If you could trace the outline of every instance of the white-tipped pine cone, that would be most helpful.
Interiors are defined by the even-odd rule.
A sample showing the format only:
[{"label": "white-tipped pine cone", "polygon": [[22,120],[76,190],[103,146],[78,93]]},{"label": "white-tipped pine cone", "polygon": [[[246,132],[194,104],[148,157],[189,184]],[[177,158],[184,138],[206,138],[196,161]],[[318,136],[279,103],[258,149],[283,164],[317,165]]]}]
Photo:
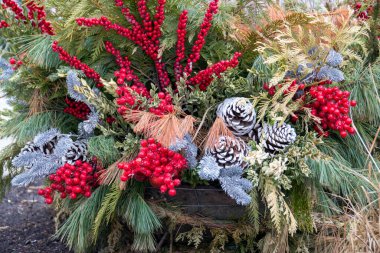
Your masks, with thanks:
[{"label": "white-tipped pine cone", "polygon": [[249,137],[256,141],[256,143],[261,144],[265,151],[265,152],[269,153],[274,154],[284,149],[291,144],[295,142],[297,136],[295,130],[288,124],[284,123],[280,126],[277,122],[273,125],[271,125],[264,123],[264,125],[256,124],[255,126],[249,134],[248,133]]},{"label": "white-tipped pine cone", "polygon": [[65,155],[65,156],[62,157],[62,162],[65,163],[74,164],[76,160],[87,161],[88,157],[87,142],[84,140],[78,140],[74,142],[67,151]]},{"label": "white-tipped pine cone", "polygon": [[214,157],[218,165],[223,168],[229,168],[237,166],[244,168],[247,164],[244,160],[244,157],[248,156],[249,148],[247,145],[242,139],[238,138],[235,139],[228,137],[221,136],[217,144],[214,147],[205,149],[205,154],[209,156]]},{"label": "white-tipped pine cone", "polygon": [[56,136],[55,137],[51,139],[51,140],[47,142],[43,145],[42,144],[41,150],[42,150],[44,154],[49,155],[53,153],[59,140],[59,138],[60,137]]},{"label": "white-tipped pine cone", "polygon": [[256,121],[256,113],[252,104],[247,98],[237,97],[232,97],[234,98],[229,98],[223,101],[218,107],[217,112],[217,116],[221,118],[231,131],[237,136],[242,136],[248,134],[252,129]]},{"label": "white-tipped pine cone", "polygon": [[36,152],[41,150],[39,146],[36,145],[32,142],[27,142],[25,146],[21,149],[20,154],[25,153],[29,153]]}]

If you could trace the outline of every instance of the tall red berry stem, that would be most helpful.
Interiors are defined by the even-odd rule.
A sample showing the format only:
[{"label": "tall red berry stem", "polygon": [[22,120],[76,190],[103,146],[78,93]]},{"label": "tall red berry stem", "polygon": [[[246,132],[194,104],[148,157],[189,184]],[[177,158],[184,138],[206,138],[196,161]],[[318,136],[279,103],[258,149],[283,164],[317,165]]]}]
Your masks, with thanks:
[{"label": "tall red berry stem", "polygon": [[238,59],[241,55],[241,53],[237,52],[236,52],[231,60],[227,61],[222,61],[215,64],[211,66],[206,69],[201,71],[189,80],[189,84],[192,85],[199,85],[200,90],[205,91],[209,85],[210,85],[213,80],[213,74],[220,78],[220,74],[224,72],[229,68],[233,68],[237,66],[238,64]]},{"label": "tall red berry stem", "polygon": [[189,57],[187,61],[187,64],[185,70],[186,75],[190,75],[193,69],[193,65],[199,60],[200,56],[200,52],[202,49],[205,43],[205,39],[212,24],[213,16],[217,13],[218,9],[218,4],[219,0],[213,0],[209,5],[208,9],[204,17],[203,23],[202,24],[200,28],[200,32],[199,33],[192,49],[192,52]]},{"label": "tall red berry stem", "polygon": [[107,51],[108,52],[112,54],[116,57],[116,63],[121,67],[120,71],[116,72],[115,71],[115,75],[118,79],[117,78],[117,83],[120,85],[124,84],[125,80],[132,82],[134,86],[135,85],[140,88],[145,88],[144,84],[141,82],[138,76],[134,74],[134,72],[131,68],[131,63],[127,56],[123,57],[121,55],[120,51],[115,48],[111,42],[107,41],[105,43],[105,47]]},{"label": "tall red berry stem", "polygon": [[95,70],[91,68],[86,64],[81,62],[77,57],[73,56],[72,56],[61,47],[59,46],[57,41],[54,41],[52,47],[53,51],[58,53],[61,60],[66,62],[71,66],[75,68],[75,69],[82,70],[85,75],[89,78],[94,80],[94,81],[98,83],[98,86],[101,86],[100,76]]},{"label": "tall red berry stem", "polygon": [[179,20],[177,31],[177,37],[176,54],[176,58],[174,66],[175,78],[176,76],[176,81],[179,81],[183,72],[183,66],[181,65],[181,61],[185,59],[185,44],[187,29],[186,31],[187,25],[188,15],[187,17],[188,12],[186,10],[181,13]]},{"label": "tall red berry stem", "polygon": [[[8,9],[8,8],[15,14],[15,18],[18,20],[23,20],[24,22],[29,21],[31,22],[32,26],[37,26],[43,34],[54,35],[54,31],[52,26],[51,23],[46,20],[46,14],[44,6],[40,6],[35,3],[34,1],[30,1],[26,4],[27,12],[27,16],[24,15],[24,12],[22,8],[13,0],[3,0],[2,8],[4,9]],[[35,19],[36,17],[37,22],[36,24]]]}]

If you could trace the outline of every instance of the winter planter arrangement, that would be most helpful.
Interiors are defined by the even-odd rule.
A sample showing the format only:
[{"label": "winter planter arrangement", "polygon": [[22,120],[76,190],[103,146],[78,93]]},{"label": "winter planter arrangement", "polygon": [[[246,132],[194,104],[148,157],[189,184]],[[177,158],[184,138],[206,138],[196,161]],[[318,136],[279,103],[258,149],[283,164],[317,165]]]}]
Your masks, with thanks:
[{"label": "winter planter arrangement", "polygon": [[[356,161],[352,154],[366,155],[360,142],[377,132],[369,122],[380,122],[379,105],[359,101],[358,106],[354,98],[376,100],[375,95],[353,85],[362,81],[363,76],[349,73],[354,66],[361,73],[376,72],[379,76],[380,68],[369,69],[368,64],[377,60],[370,57],[366,43],[378,43],[369,27],[370,11],[364,16],[345,8],[322,14],[307,14],[298,11],[286,12],[278,7],[265,6],[261,15],[253,19],[249,14],[252,7],[247,1],[177,1],[173,0],[99,1],[46,1],[49,12],[38,2],[19,3],[12,0],[2,0],[0,19],[1,38],[17,38],[14,43],[0,41],[7,52],[0,60],[2,89],[11,98],[16,114],[9,113],[10,122],[0,121],[5,130],[2,135],[12,135],[17,139],[0,158],[0,165],[12,168],[9,177],[13,186],[27,186],[38,179],[46,179],[45,186],[38,191],[47,204],[51,204],[68,217],[59,227],[56,235],[77,252],[161,252],[201,247],[207,241],[213,252],[231,249],[235,252],[279,252],[293,248],[298,249],[306,243],[305,235],[315,235],[316,220],[313,211],[328,215],[345,207],[336,195],[353,201],[371,201],[371,181],[354,168],[363,166],[369,160],[377,165],[377,161],[372,155]],[[363,117],[362,111],[369,111],[370,118]],[[365,136],[358,135],[359,130],[365,131]],[[31,85],[22,86],[26,79]]]}]

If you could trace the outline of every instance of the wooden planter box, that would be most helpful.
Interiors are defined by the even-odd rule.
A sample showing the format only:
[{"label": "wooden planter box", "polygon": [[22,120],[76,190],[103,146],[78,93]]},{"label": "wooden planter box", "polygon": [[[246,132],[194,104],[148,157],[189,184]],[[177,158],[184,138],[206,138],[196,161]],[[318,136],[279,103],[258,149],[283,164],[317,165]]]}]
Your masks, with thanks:
[{"label": "wooden planter box", "polygon": [[222,189],[211,186],[197,186],[195,189],[187,185],[182,185],[176,189],[177,195],[173,197],[161,194],[159,190],[155,188],[147,188],[145,193],[147,198],[169,202],[175,206],[181,208],[186,214],[195,214],[217,220],[235,220],[241,218],[245,212],[245,207],[236,204],[235,200],[226,195]]}]

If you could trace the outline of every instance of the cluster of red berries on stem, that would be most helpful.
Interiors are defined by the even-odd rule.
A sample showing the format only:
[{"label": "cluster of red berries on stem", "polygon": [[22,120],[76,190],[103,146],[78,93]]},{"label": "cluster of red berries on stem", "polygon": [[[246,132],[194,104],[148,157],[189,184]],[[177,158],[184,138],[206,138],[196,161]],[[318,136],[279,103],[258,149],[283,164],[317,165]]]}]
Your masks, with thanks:
[{"label": "cluster of red berries on stem", "polygon": [[17,60],[13,58],[10,58],[9,63],[13,66],[11,67],[15,70],[19,68],[23,63],[21,60]]},{"label": "cluster of red berries on stem", "polygon": [[86,64],[81,62],[77,57],[73,56],[72,56],[61,47],[59,46],[57,41],[54,41],[52,47],[53,51],[58,53],[59,55],[60,60],[67,62],[70,66],[74,67],[75,69],[82,70],[85,75],[89,78],[94,80],[97,84],[98,88],[103,86],[100,81],[100,76],[95,70],[91,68]]},{"label": "cluster of red berries on stem", "polygon": [[[153,18],[150,16],[146,0],[138,0],[137,3],[138,12],[142,21],[139,23],[137,18],[132,13],[129,8],[125,7],[122,0],[115,0],[116,6],[120,7],[127,21],[131,24],[131,28],[127,28],[111,22],[107,17],[93,18],[85,18],[83,17],[76,19],[77,25],[89,27],[96,26],[101,26],[108,30],[114,30],[120,35],[130,40],[140,47],[145,53],[150,58],[154,61],[159,81],[157,85],[161,93],[158,95],[160,102],[156,108],[144,108],[157,115],[162,115],[173,111],[172,97],[167,93],[165,88],[170,85],[170,80],[159,52],[160,48],[161,27],[165,18],[164,11],[166,0],[157,0],[156,11]],[[119,106],[118,111],[122,116],[129,108],[136,109],[141,105],[141,99],[137,98],[136,94],[147,99],[153,99],[145,86],[133,72],[130,60],[126,56],[122,56],[119,50],[114,47],[111,42],[105,42],[105,47],[107,51],[116,57],[116,62],[121,68],[114,73],[116,81],[119,86],[116,91],[119,96],[117,103]],[[181,63],[185,58],[185,47],[187,19],[187,11],[184,11],[181,15],[178,27],[177,57],[174,66],[175,77],[177,81],[186,73],[190,77],[194,64],[200,59],[200,52],[205,43],[205,38],[211,26],[213,15],[217,13],[219,0],[212,0],[210,3],[191,53],[188,59],[185,71]],[[218,76],[229,68],[237,66],[240,53],[236,53],[231,60],[219,62],[200,72],[188,80],[188,85],[199,85],[201,90],[205,90],[211,83],[214,75]],[[75,57],[71,56],[55,42],[53,45],[53,50],[59,53],[60,58],[68,63],[75,68],[83,71],[86,76],[93,79],[101,86],[99,74]]]},{"label": "cluster of red berries on stem", "polygon": [[365,20],[367,20],[371,17],[369,16],[373,11],[373,5],[369,5],[366,9],[363,5],[364,4],[360,2],[356,2],[354,6],[355,15],[356,14],[358,19]]},{"label": "cluster of red berries on stem", "polygon": [[107,17],[95,18],[78,18],[77,21],[78,25],[90,27],[93,26],[102,26],[107,30],[114,30],[120,35],[127,38],[132,41],[137,45],[154,61],[159,81],[159,88],[161,89],[170,85],[170,80],[164,64],[159,53],[160,47],[159,39],[161,36],[161,27],[165,18],[164,14],[165,0],[158,0],[158,4],[156,8],[156,13],[154,16],[155,21],[151,21],[150,18],[145,0],[138,0],[138,8],[140,16],[144,20],[142,26],[137,20],[135,16],[131,12],[129,8],[125,7],[123,1],[119,0],[115,0],[115,5],[121,7],[122,12],[133,28],[129,29],[113,23]]},{"label": "cluster of red berries on stem", "polygon": [[311,109],[311,114],[321,119],[320,123],[313,128],[321,135],[328,136],[328,130],[332,130],[339,131],[341,137],[344,138],[349,134],[355,134],[355,130],[352,125],[353,121],[349,116],[349,110],[350,106],[353,107],[357,104],[355,100],[349,100],[350,95],[350,91],[343,91],[338,88],[340,87],[326,87],[320,84],[321,85],[311,87],[308,93],[314,101],[304,106]]},{"label": "cluster of red berries on stem", "polygon": [[181,185],[180,174],[187,166],[186,160],[182,155],[162,146],[162,145],[151,138],[146,140],[141,140],[141,147],[139,153],[135,159],[129,162],[118,164],[119,169],[124,170],[124,171],[121,177],[121,181],[127,181],[132,178],[138,181],[149,181],[152,186],[160,189],[162,193],[168,192],[169,196],[175,196],[176,192],[175,187]]},{"label": "cluster of red berries on stem", "polygon": [[110,53],[116,57],[116,63],[120,66],[120,70],[115,72],[114,74],[117,79],[117,83],[118,85],[122,85],[127,81],[140,88],[145,88],[144,84],[139,80],[138,76],[135,75],[133,70],[131,68],[131,63],[127,56],[123,57],[121,55],[120,51],[115,48],[111,42],[107,41],[105,43],[105,47],[106,51]]},{"label": "cluster of red berries on stem", "polygon": [[98,179],[100,175],[100,172],[95,170],[89,163],[78,160],[72,165],[68,163],[58,169],[55,174],[50,175],[49,178],[51,185],[47,187],[38,191],[38,195],[44,196],[46,204],[52,204],[54,197],[55,192],[60,193],[60,198],[64,199],[69,196],[71,199],[75,199],[79,196],[82,195],[88,198],[93,193],[90,191],[98,186]]},{"label": "cluster of red berries on stem", "polygon": [[[27,11],[28,9],[27,16],[25,16],[23,10],[15,1],[11,0],[3,0],[2,8],[5,9],[9,8],[15,15],[16,20],[23,20],[24,22],[29,21],[31,22],[32,26],[37,26],[43,34],[54,35],[54,31],[52,26],[50,22],[46,20],[46,14],[44,6],[40,6],[35,3],[34,1],[29,1],[26,5]],[[36,22],[35,20],[36,17]]]},{"label": "cluster of red berries on stem", "polygon": [[15,18],[21,20],[25,20],[27,19],[23,13],[23,10],[15,1],[11,0],[3,0],[2,8],[5,9],[9,8],[15,14]]},{"label": "cluster of red berries on stem", "polygon": [[1,20],[0,23],[0,28],[5,28],[9,27],[9,25],[5,20]]},{"label": "cluster of red berries on stem", "polygon": [[241,55],[241,53],[237,52],[236,52],[231,60],[224,60],[217,63],[211,66],[206,69],[201,71],[189,80],[189,84],[194,85],[199,85],[199,89],[203,91],[205,91],[209,85],[210,85],[213,80],[213,74],[220,78],[220,74],[224,72],[229,68],[233,68],[237,66],[239,62],[238,59]]},{"label": "cluster of red berries on stem", "polygon": [[50,22],[46,21],[46,14],[44,6],[39,6],[33,1],[29,1],[26,6],[28,10],[28,16],[29,20],[31,20],[33,25],[35,25],[34,21],[32,21],[34,18],[36,13],[37,19],[37,24],[42,33],[48,34],[50,35],[54,35],[54,31],[52,26]]},{"label": "cluster of red berries on stem", "polygon": [[187,25],[188,15],[187,17],[188,12],[186,10],[181,13],[179,20],[177,31],[177,35],[176,54],[176,58],[174,66],[174,70],[177,82],[178,81],[179,81],[183,73],[183,66],[181,65],[181,61],[185,59],[185,45],[187,30]]},{"label": "cluster of red berries on stem", "polygon": [[197,62],[199,60],[200,56],[200,52],[203,47],[205,43],[205,39],[212,24],[213,15],[215,15],[218,11],[218,4],[219,0],[214,0],[210,2],[208,9],[205,14],[204,19],[201,25],[200,30],[200,31],[197,36],[197,40],[196,40],[192,49],[192,53],[189,56],[185,70],[185,72],[188,76],[192,72],[193,66],[193,64]]},{"label": "cluster of red berries on stem", "polygon": [[65,98],[65,102],[67,105],[67,106],[64,110],[64,112],[70,114],[79,119],[83,120],[87,120],[89,115],[91,111],[89,107],[83,102],[74,100],[69,98]]},{"label": "cluster of red berries on stem", "polygon": [[[297,91],[301,91],[305,89],[306,87],[306,85],[302,83],[298,84],[297,81],[297,80],[293,80],[289,86],[286,90],[284,90],[283,94],[285,95],[294,90],[297,85]],[[280,90],[283,86],[283,84],[280,84],[276,86],[268,87],[270,86],[266,83],[264,83],[263,88],[263,89],[267,91],[270,96],[271,96],[275,95],[277,88],[280,88]]]}]

